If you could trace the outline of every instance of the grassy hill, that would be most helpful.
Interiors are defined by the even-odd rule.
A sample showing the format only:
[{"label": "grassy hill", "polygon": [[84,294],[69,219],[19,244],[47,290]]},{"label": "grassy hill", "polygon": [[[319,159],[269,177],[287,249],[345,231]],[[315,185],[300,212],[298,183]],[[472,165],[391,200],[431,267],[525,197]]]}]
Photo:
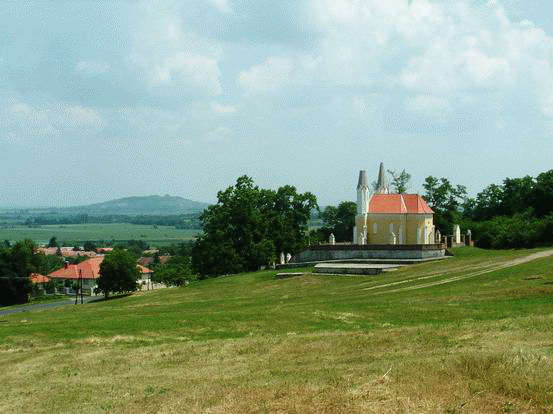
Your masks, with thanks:
[{"label": "grassy hill", "polygon": [[65,207],[42,207],[14,208],[0,207],[0,212],[4,221],[10,219],[10,215],[22,215],[26,216],[49,215],[65,215],[69,216],[82,214],[86,214],[95,216],[116,215],[172,215],[198,213],[204,210],[208,205],[207,203],[199,202],[176,196],[164,195],[166,196],[153,195],[148,196],[143,196],[127,197],[88,205]]},{"label": "grassy hill", "polygon": [[176,196],[164,195],[166,196],[153,195],[149,196],[128,197],[104,202],[81,206],[62,208],[58,209],[61,214],[79,214],[102,215],[133,215],[150,214],[154,215],[195,213],[200,212],[206,208],[208,204],[195,201]]},{"label": "grassy hill", "polygon": [[484,251],[466,248],[456,250],[457,256],[441,262],[416,265],[379,276],[330,276],[308,275],[276,281],[272,270],[193,283],[187,288],[158,290],[102,302],[0,317],[0,363],[3,368],[0,384],[0,412],[314,412],[430,412],[451,413],[474,412],[552,412],[553,400],[553,256],[540,257],[539,251]]}]

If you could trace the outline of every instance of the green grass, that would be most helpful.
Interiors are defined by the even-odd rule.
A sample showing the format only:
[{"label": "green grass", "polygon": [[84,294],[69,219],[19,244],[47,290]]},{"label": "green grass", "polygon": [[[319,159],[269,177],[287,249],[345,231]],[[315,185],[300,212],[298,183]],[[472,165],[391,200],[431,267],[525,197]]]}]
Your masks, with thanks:
[{"label": "green grass", "polygon": [[553,406],[553,256],[502,268],[507,263],[538,251],[485,251],[467,248],[455,250],[456,257],[443,261],[410,266],[392,273],[375,276],[332,276],[312,275],[276,280],[274,271],[264,271],[192,283],[189,287],[142,293],[119,299],[0,317],[0,363],[5,368],[0,387],[0,412],[113,412],[452,412],[551,412]]},{"label": "green grass", "polygon": [[69,245],[86,241],[94,241],[103,240],[108,241],[115,240],[119,241],[128,240],[142,240],[156,245],[176,243],[193,239],[201,231],[197,230],[181,229],[176,229],[172,226],[162,226],[138,225],[123,223],[116,223],[112,224],[86,224],[64,225],[44,225],[39,227],[33,228],[21,225],[9,226],[0,226],[0,240],[5,240],[16,241],[26,239],[30,239],[40,244],[46,244],[51,237],[55,236],[59,242],[65,241]]}]

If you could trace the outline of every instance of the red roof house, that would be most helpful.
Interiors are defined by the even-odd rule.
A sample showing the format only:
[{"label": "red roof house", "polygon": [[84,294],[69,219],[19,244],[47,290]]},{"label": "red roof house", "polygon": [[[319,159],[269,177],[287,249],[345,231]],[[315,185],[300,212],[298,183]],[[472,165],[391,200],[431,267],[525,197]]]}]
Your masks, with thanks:
[{"label": "red roof house", "polygon": [[34,284],[42,284],[47,283],[51,280],[48,277],[38,273],[31,273],[30,276],[31,282]]}]

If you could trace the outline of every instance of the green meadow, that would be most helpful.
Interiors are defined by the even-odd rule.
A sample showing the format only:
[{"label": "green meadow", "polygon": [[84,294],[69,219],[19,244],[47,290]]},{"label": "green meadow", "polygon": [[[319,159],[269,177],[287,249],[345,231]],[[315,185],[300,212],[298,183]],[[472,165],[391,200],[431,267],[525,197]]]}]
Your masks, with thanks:
[{"label": "green meadow", "polygon": [[177,229],[172,226],[165,226],[139,225],[123,223],[115,223],[113,224],[91,224],[45,225],[38,227],[30,227],[22,225],[8,225],[0,226],[0,240],[7,240],[14,241],[30,239],[40,244],[46,244],[51,237],[55,236],[60,244],[63,240],[69,245],[90,241],[106,241],[142,240],[154,244],[168,244],[181,242],[194,239],[201,230]]},{"label": "green meadow", "polygon": [[553,412],[553,256],[542,250],[497,251],[464,248],[455,250],[456,256],[442,261],[410,266],[378,276],[331,276],[310,274],[277,280],[274,271],[263,271],[196,282],[185,288],[162,289],[94,303],[0,316],[1,412],[125,412],[206,412],[213,413],[242,412],[349,413],[353,412],[496,413],[517,412],[540,413]]}]

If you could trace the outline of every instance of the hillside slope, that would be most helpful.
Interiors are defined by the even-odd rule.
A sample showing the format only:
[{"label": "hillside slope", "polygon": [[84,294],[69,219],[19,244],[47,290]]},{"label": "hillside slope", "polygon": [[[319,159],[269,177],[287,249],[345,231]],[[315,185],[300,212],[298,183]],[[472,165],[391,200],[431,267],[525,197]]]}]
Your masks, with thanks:
[{"label": "hillside slope", "polygon": [[553,257],[524,259],[538,251],[487,251],[465,248],[456,250],[457,257],[443,261],[411,266],[390,274],[368,277],[311,275],[275,281],[273,271],[258,272],[193,283],[187,288],[161,290],[93,304],[0,317],[0,362],[4,368],[0,405],[0,412],[71,412],[77,409],[86,412],[339,412],[547,412],[553,410],[553,341]]},{"label": "hillside slope", "polygon": [[150,196],[127,197],[89,205],[63,208],[58,209],[59,213],[72,214],[111,215],[125,215],[158,214],[163,215],[170,214],[176,214],[195,213],[200,212],[208,206],[208,204],[195,201],[176,196],[164,195],[166,196],[152,195]]}]

